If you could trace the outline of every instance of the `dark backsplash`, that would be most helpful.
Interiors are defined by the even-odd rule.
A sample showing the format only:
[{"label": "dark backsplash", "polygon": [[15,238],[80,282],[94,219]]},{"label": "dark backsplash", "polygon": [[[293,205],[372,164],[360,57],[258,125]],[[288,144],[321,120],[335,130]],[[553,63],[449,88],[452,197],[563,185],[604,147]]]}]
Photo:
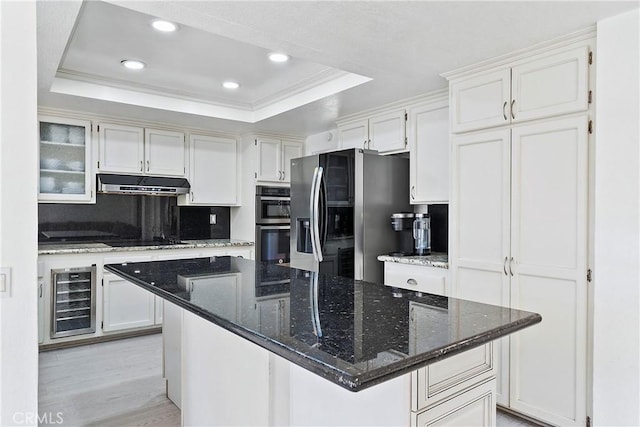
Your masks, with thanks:
[{"label": "dark backsplash", "polygon": [[438,252],[448,253],[448,204],[433,204],[428,206],[428,212],[430,216],[431,224],[431,251]]},{"label": "dark backsplash", "polygon": [[[211,231],[211,235],[203,235],[195,237],[184,237],[177,235],[176,229],[172,235],[172,217],[181,210],[206,209],[211,208],[186,208],[178,207],[176,197],[159,197],[140,195],[125,195],[97,194],[96,204],[38,204],[38,234],[40,242],[63,241],[89,241],[96,242],[115,239],[139,239],[144,240],[202,238],[229,238],[229,208],[213,208],[217,214],[218,222],[214,229],[208,225],[209,216],[191,219],[194,221],[207,220],[206,229]],[[198,228],[198,224],[186,222],[185,228]]]}]

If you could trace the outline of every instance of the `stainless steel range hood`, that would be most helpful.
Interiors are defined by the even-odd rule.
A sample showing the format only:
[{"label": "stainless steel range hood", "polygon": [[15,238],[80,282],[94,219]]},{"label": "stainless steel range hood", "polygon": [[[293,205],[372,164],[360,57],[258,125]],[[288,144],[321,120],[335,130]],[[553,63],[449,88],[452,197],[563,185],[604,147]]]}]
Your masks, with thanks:
[{"label": "stainless steel range hood", "polygon": [[97,192],[102,193],[129,194],[138,194],[168,196],[176,196],[182,194],[188,194],[190,187],[188,180],[184,178],[126,175],[106,174],[97,174]]}]

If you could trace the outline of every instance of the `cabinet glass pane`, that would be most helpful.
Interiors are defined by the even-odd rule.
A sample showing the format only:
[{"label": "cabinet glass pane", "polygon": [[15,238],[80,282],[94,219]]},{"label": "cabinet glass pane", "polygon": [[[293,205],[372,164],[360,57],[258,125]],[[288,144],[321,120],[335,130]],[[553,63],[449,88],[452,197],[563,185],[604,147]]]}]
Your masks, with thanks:
[{"label": "cabinet glass pane", "polygon": [[85,157],[86,153],[85,126],[80,126],[46,122],[40,122],[40,194],[85,194]]}]

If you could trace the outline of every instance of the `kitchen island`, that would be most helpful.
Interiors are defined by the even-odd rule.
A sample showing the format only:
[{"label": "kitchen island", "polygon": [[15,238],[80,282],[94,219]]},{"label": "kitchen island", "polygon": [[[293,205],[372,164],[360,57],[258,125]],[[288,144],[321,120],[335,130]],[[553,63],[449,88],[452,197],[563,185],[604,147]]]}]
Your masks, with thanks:
[{"label": "kitchen island", "polygon": [[[396,289],[382,285],[224,256],[220,257],[105,265],[105,269],[162,297],[165,301],[165,362],[179,361],[179,379],[168,379],[168,388],[179,389],[172,400],[182,408],[183,425],[415,425],[440,420],[446,424],[463,423],[491,424],[495,422],[495,367],[491,341],[542,321],[538,314],[434,295]],[[172,369],[165,363],[165,372]]]}]

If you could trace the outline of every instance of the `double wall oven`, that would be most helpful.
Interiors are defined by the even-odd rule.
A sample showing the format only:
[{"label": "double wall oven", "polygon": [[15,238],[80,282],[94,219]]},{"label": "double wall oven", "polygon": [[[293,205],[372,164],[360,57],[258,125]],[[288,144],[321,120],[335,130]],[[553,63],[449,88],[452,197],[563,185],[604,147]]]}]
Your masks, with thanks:
[{"label": "double wall oven", "polygon": [[281,264],[287,264],[290,260],[290,188],[284,187],[256,186],[256,261]]}]

